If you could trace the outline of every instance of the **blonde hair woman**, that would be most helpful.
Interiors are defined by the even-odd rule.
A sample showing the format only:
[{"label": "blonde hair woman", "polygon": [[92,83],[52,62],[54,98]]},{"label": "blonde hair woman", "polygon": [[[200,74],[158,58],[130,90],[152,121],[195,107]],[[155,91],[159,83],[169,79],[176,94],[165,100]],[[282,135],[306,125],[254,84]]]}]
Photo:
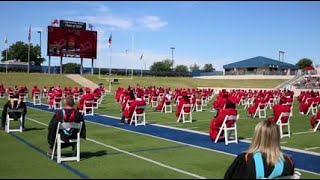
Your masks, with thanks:
[{"label": "blonde hair woman", "polygon": [[252,142],[249,148],[246,152],[239,154],[228,169],[225,175],[224,179],[252,179],[271,178],[275,178],[280,176],[284,176],[293,175],[294,171],[294,164],[290,157],[286,155],[281,151],[280,142],[280,134],[277,124],[271,121],[265,120],[256,125],[254,134]]}]

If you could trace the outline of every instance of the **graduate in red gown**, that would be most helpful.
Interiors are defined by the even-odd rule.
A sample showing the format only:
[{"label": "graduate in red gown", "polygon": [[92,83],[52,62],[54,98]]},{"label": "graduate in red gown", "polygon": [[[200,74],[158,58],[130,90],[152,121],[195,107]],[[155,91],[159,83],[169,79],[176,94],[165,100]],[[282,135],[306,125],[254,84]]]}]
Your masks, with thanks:
[{"label": "graduate in red gown", "polygon": [[[283,96],[280,100],[279,104],[275,104],[273,107],[273,112],[274,116],[267,119],[274,122],[278,122],[277,121],[279,118],[282,112],[289,112],[289,114],[291,110],[291,106],[288,104],[286,104],[286,98],[284,97]],[[288,119],[287,117],[283,117],[281,120],[282,123],[286,123]]]},{"label": "graduate in red gown", "polygon": [[[229,99],[226,103],[225,107],[226,108],[220,111],[218,116],[211,121],[209,132],[210,138],[214,141],[216,138],[224,120],[227,115],[234,115],[236,116],[238,114],[236,109],[236,105],[231,101]],[[231,127],[234,123],[234,121],[228,121],[227,123],[227,127]]]}]

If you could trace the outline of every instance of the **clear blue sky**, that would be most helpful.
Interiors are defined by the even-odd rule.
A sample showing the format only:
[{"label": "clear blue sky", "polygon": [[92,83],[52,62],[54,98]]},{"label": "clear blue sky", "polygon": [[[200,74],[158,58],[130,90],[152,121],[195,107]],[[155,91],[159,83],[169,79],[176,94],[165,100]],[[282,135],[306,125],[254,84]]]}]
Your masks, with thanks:
[{"label": "clear blue sky", "polygon": [[[110,67],[110,53],[107,42],[111,32],[113,37],[111,68],[144,68],[146,63],[147,70],[154,61],[159,61],[167,58],[171,59],[171,52],[170,47],[175,47],[174,53],[175,65],[180,64],[189,65],[196,63],[202,66],[207,63],[212,63],[216,69],[222,70],[222,65],[257,56],[264,56],[278,60],[278,51],[281,50],[285,52],[284,58],[286,62],[294,64],[300,59],[305,57],[313,59],[315,64],[320,64],[320,2],[213,2],[169,2],[115,2],[73,2],[69,1],[61,2],[0,2],[0,16],[2,20],[0,31],[1,38],[8,37],[9,45],[19,40],[27,42],[29,23],[32,27],[32,43],[39,43],[39,34],[35,31],[42,30],[42,55],[48,60],[46,54],[47,35],[46,28],[54,19],[80,21],[93,24],[94,30],[98,31],[98,57],[95,66]],[[81,63],[78,59],[65,58],[64,63],[70,62]],[[60,59],[56,57],[52,59],[51,65],[59,65]],[[92,60],[84,60],[84,66],[90,67]],[[0,46],[0,50],[4,50],[4,41]],[[139,61],[141,54],[145,54],[142,61]],[[124,51],[128,49],[128,57]],[[48,61],[43,64],[48,66]],[[133,43],[133,53],[131,51]]]}]

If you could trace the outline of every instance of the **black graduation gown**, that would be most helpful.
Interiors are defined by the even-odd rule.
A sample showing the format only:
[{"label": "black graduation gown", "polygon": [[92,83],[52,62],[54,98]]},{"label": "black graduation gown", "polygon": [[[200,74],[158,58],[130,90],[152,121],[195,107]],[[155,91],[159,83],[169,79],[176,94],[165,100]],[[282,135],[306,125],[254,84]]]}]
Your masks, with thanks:
[{"label": "black graduation gown", "polygon": [[[47,139],[48,143],[52,148],[55,141],[56,132],[57,128],[59,122],[63,122],[63,114],[61,109],[60,111],[56,111],[56,112],[51,120],[49,125],[48,128],[48,134]],[[79,123],[82,122],[82,127],[80,135],[81,138],[86,139],[86,128],[84,119],[82,115],[79,111],[76,110],[74,121],[75,122]],[[71,112],[72,114],[72,109],[65,109],[66,116],[67,122],[70,120]],[[67,143],[63,143],[62,146],[63,148],[71,145],[73,144]]]},{"label": "black graduation gown", "polygon": [[[256,179],[255,164],[254,159],[252,154],[248,154],[247,162],[245,159],[246,152],[241,154],[239,154],[233,162],[228,169],[225,174],[224,179]],[[280,176],[284,176],[293,175],[294,171],[294,165],[292,161],[289,157],[285,155],[284,169],[282,175]],[[264,156],[262,154],[264,166],[265,177],[268,177],[272,172],[274,168],[274,166],[267,166],[266,160]]]}]

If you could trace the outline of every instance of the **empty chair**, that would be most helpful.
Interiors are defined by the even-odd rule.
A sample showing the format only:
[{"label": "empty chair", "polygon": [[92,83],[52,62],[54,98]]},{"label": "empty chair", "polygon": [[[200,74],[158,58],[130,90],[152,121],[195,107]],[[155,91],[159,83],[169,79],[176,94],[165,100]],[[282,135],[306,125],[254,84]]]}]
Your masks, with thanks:
[{"label": "empty chair", "polygon": [[[285,112],[287,113],[282,112],[278,119],[276,123],[279,127],[280,131],[280,136],[281,138],[286,137],[290,137],[290,112]],[[284,128],[287,127],[288,132],[285,135],[284,131]],[[286,122],[282,122],[282,119],[285,118],[288,120]]]},{"label": "empty chair", "polygon": [[36,105],[41,105],[41,97],[40,92],[35,92],[33,96],[33,104]]},{"label": "empty chair", "polygon": [[196,99],[195,108],[196,112],[202,112],[203,111],[202,104],[202,100],[200,99]]}]

